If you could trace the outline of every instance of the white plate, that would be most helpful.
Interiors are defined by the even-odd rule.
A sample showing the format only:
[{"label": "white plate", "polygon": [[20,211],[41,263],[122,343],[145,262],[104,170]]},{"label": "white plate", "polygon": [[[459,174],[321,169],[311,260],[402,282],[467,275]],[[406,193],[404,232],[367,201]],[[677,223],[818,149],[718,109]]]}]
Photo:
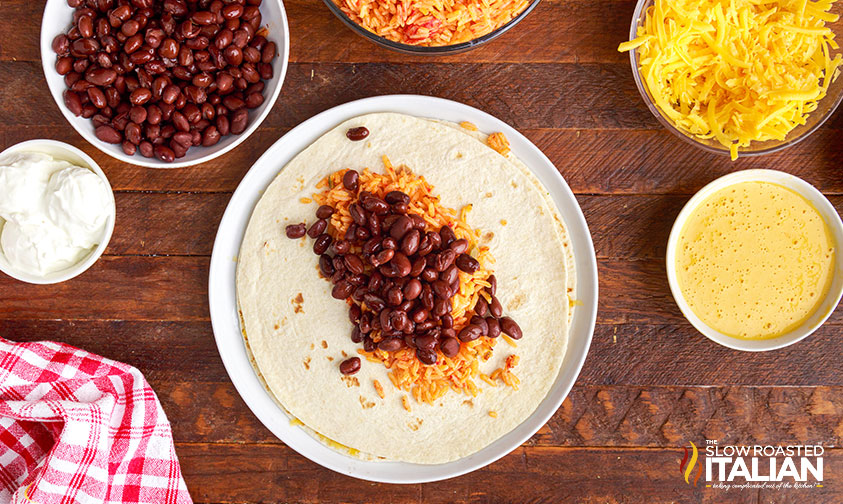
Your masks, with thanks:
[{"label": "white plate", "polygon": [[[494,117],[470,106],[439,98],[411,95],[392,95],[363,99],[332,108],[304,122],[282,137],[260,157],[243,179],[231,199],[219,227],[210,264],[209,291],[210,314],[217,344],[224,364],[235,386],[249,407],[265,426],[290,447],[316,463],[343,474],[367,480],[392,483],[416,483],[440,480],[464,474],[482,467],[506,455],[532,436],[556,412],[576,380],[589,348],[596,319],[597,303],[597,270],[593,244],[582,212],[572,192],[549,159],[532,143],[510,126]],[[575,298],[581,302],[575,310],[566,355],[558,376],[548,395],[531,416],[516,428],[477,453],[446,464],[424,465],[399,462],[365,461],[345,455],[326,446],[299,427],[290,424],[290,419],[263,387],[250,363],[241,333],[236,303],[235,282],[236,258],[251,214],[263,191],[290,160],[326,132],[347,119],[373,112],[393,112],[455,122],[470,121],[487,133],[502,131],[510,141],[513,152],[530,168],[548,190],[566,223],[574,251],[578,278]]]}]

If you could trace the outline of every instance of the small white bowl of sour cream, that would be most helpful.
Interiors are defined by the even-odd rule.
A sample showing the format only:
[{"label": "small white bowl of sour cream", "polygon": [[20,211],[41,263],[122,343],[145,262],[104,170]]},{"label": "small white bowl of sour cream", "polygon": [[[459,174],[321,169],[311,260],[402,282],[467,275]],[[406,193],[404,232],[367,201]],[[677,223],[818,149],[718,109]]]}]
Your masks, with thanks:
[{"label": "small white bowl of sour cream", "polygon": [[[105,216],[105,220],[95,244],[81,254],[74,262],[59,269],[41,274],[23,270],[10,262],[1,244],[0,247],[0,271],[20,281],[35,284],[51,284],[63,282],[81,274],[94,264],[102,254],[110,241],[114,227],[116,208],[113,194],[109,181],[98,164],[89,156],[78,148],[62,142],[46,139],[36,139],[18,143],[0,152],[0,165],[15,155],[30,153],[47,155],[58,161],[66,161],[72,165],[90,170],[104,183],[107,193],[104,197],[101,212]],[[0,215],[0,237],[7,223]]]},{"label": "small white bowl of sour cream", "polygon": [[[778,349],[795,343],[809,336],[825,322],[834,310],[843,295],[843,222],[833,206],[823,194],[810,184],[795,176],[775,170],[754,169],[735,172],[712,181],[691,198],[677,217],[668,240],[666,258],[666,268],[669,285],[674,299],[685,317],[699,332],[716,343],[733,349],[745,351],[764,351]],[[828,268],[830,279],[826,293],[809,315],[780,334],[761,338],[743,338],[724,333],[705,322],[693,309],[681,287],[677,269],[678,245],[684,228],[697,209],[713,195],[724,189],[747,182],[767,182],[791,190],[808,202],[823,219],[829,240],[835,252]],[[712,277],[712,283],[706,286],[714,288],[720,284]]]}]

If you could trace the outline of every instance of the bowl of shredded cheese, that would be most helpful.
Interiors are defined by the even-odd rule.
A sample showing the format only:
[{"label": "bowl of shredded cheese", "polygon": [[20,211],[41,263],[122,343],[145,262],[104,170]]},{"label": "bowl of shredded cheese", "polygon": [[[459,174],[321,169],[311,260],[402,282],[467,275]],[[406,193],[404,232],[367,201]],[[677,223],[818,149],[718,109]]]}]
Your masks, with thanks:
[{"label": "bowl of shredded cheese", "polygon": [[833,0],[639,0],[631,22],[630,40],[619,45],[619,51],[629,51],[637,88],[651,111],[665,127],[683,139],[708,151],[730,155],[731,159],[774,152],[801,141],[822,125],[834,112],[843,99],[843,59],[834,32],[843,32],[843,22],[840,18],[841,4]]},{"label": "bowl of shredded cheese", "polygon": [[328,8],[344,23],[361,36],[381,46],[401,52],[416,54],[454,54],[475,48],[500,36],[518,23],[531,12],[541,0],[323,0]]}]

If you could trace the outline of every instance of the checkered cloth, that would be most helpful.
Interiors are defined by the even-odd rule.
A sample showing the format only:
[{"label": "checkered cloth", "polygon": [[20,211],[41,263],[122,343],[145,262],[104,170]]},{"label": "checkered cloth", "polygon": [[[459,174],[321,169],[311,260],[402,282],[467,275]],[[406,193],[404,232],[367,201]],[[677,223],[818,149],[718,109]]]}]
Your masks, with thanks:
[{"label": "checkered cloth", "polygon": [[144,503],[179,504],[192,502],[182,478],[174,448],[170,426],[154,392],[137,369],[64,344],[52,342],[14,343],[0,338],[0,503],[41,504],[104,503]]}]

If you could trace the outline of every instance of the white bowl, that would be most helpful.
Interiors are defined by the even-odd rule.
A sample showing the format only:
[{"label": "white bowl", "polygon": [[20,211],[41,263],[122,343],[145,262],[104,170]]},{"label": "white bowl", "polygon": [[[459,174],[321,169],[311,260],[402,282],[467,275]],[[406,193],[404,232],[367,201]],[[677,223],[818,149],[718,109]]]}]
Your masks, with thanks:
[{"label": "white bowl", "polygon": [[289,34],[286,14],[281,0],[263,0],[260,8],[263,22],[269,32],[267,39],[277,44],[277,54],[272,63],[273,69],[273,78],[266,82],[264,93],[265,99],[261,106],[249,111],[249,124],[245,131],[238,135],[230,134],[221,138],[216,145],[209,147],[191,147],[185,156],[169,164],[154,158],[146,158],[137,153],[132,156],[125,155],[120,144],[111,144],[101,141],[95,136],[93,123],[88,119],[73,115],[66,106],[62,94],[66,88],[64,77],[55,70],[57,56],[52,49],[52,41],[58,34],[63,33],[71,26],[74,9],[69,7],[66,0],[47,0],[41,24],[40,45],[42,66],[51,94],[62,113],[75,130],[93,145],[105,153],[126,163],[155,168],[176,168],[199,164],[222,155],[236,147],[255,131],[270,112],[280,92],[286,72],[289,53]]},{"label": "white bowl", "polygon": [[[678,216],[672,228],[667,247],[666,264],[668,280],[673,297],[683,314],[696,329],[714,342],[733,349],[747,351],[764,351],[778,349],[792,344],[809,336],[827,320],[839,302],[843,292],[843,226],[840,217],[833,206],[823,194],[810,184],[799,178],[781,171],[761,169],[754,169],[735,172],[719,178],[704,187],[690,199]],[[759,181],[775,183],[794,191],[810,202],[819,212],[825,221],[834,238],[836,255],[832,283],[826,296],[818,310],[798,327],[787,333],[774,338],[754,340],[736,338],[722,333],[710,327],[694,314],[687,303],[679,286],[675,270],[677,242],[681,231],[689,217],[699,204],[715,192],[732,185],[749,181]]]},{"label": "white bowl", "polygon": [[[108,218],[101,238],[98,245],[84,258],[68,268],[41,276],[21,271],[12,266],[0,249],[0,271],[20,281],[35,284],[51,284],[63,282],[79,275],[85,271],[98,260],[106,248],[111,238],[114,227],[116,210],[115,203],[111,186],[107,178],[97,163],[85,153],[78,148],[62,142],[46,139],[36,139],[19,143],[8,148],[0,153],[0,159],[11,153],[22,152],[36,152],[50,155],[57,159],[64,160],[89,169],[98,175],[106,185],[110,198],[110,214]],[[6,222],[0,217],[0,231]]]}]

